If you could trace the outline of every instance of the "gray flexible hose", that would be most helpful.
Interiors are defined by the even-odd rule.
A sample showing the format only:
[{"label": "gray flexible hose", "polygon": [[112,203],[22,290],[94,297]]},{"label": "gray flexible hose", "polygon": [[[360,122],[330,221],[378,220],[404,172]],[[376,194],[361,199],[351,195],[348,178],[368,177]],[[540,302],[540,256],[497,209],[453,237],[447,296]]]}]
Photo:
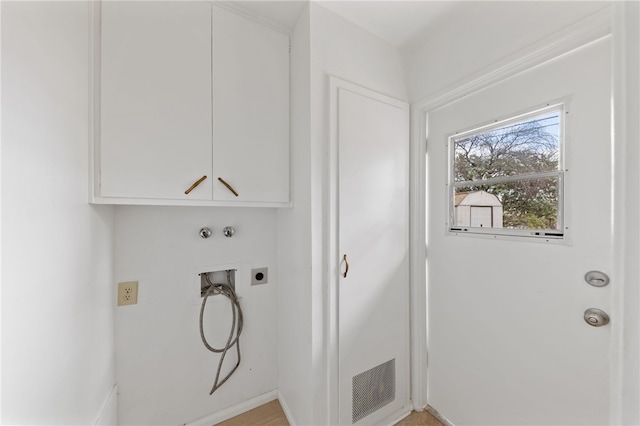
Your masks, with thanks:
[{"label": "gray flexible hose", "polygon": [[[200,336],[206,348],[215,353],[222,353],[218,365],[214,383],[210,392],[210,396],[225,383],[237,369],[240,363],[241,357],[239,339],[243,326],[243,315],[237,295],[231,286],[230,271],[227,271],[227,284],[215,284],[210,281],[208,274],[205,273],[205,279],[209,285],[206,290],[201,307],[199,321]],[[222,294],[231,301],[233,318],[230,333],[225,346],[220,349],[216,349],[208,343],[204,334],[203,319],[206,303],[209,295]],[[221,369],[228,350],[234,346],[235,344],[237,351],[237,362],[233,369],[219,382]]]}]

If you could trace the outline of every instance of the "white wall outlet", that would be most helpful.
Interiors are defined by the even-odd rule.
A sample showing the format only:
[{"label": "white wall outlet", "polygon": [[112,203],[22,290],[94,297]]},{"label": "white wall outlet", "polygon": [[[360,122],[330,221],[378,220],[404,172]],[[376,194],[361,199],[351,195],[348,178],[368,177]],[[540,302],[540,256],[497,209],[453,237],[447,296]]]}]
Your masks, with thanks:
[{"label": "white wall outlet", "polygon": [[255,268],[251,270],[251,285],[266,284],[268,281],[268,267],[263,267],[261,268]]},{"label": "white wall outlet", "polygon": [[122,282],[118,284],[118,300],[117,305],[120,306],[126,305],[137,304],[138,290],[138,281],[132,281],[130,282]]}]

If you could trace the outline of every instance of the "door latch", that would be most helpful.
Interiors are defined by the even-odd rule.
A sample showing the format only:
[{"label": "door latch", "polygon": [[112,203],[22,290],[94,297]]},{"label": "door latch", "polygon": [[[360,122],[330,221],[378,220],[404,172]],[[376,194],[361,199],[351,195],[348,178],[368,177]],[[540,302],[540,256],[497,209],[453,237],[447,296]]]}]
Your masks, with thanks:
[{"label": "door latch", "polygon": [[608,285],[610,281],[608,275],[603,272],[594,270],[586,273],[584,277],[585,281],[590,285],[597,287],[603,287]]}]

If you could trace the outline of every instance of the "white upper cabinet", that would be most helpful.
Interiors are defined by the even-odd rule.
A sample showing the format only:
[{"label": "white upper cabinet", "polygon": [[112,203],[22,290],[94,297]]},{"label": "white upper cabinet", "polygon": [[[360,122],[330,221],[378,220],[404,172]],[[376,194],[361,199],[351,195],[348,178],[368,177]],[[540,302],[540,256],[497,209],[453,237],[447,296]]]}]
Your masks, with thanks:
[{"label": "white upper cabinet", "polygon": [[[288,36],[247,18],[205,2],[155,2],[103,2],[101,10],[100,59],[95,79],[99,87],[99,108],[94,155],[94,202],[112,204],[289,206],[289,73]],[[239,196],[234,195],[218,178],[223,179]],[[188,194],[184,193],[205,176]]]}]

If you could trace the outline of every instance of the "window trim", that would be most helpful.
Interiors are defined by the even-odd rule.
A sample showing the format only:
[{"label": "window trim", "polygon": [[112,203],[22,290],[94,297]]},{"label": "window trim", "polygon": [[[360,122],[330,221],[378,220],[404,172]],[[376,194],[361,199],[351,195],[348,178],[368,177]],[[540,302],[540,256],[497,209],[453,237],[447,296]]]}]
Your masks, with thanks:
[{"label": "window trim", "polygon": [[[566,121],[568,113],[568,98],[525,110],[524,112],[509,115],[505,118],[494,120],[462,130],[447,135],[448,162],[447,199],[448,212],[447,216],[446,231],[447,235],[489,237],[495,239],[518,239],[545,242],[568,242],[566,214],[565,209],[566,187],[566,148],[567,144]],[[537,116],[558,110],[559,123],[558,136],[558,170],[543,172],[468,181],[455,181],[455,141],[467,136],[489,131],[524,121],[528,118]],[[457,187],[480,185],[488,185],[509,182],[516,182],[546,178],[558,178],[558,198],[557,217],[558,229],[526,229],[467,227],[453,226],[455,210],[455,191]]]}]

